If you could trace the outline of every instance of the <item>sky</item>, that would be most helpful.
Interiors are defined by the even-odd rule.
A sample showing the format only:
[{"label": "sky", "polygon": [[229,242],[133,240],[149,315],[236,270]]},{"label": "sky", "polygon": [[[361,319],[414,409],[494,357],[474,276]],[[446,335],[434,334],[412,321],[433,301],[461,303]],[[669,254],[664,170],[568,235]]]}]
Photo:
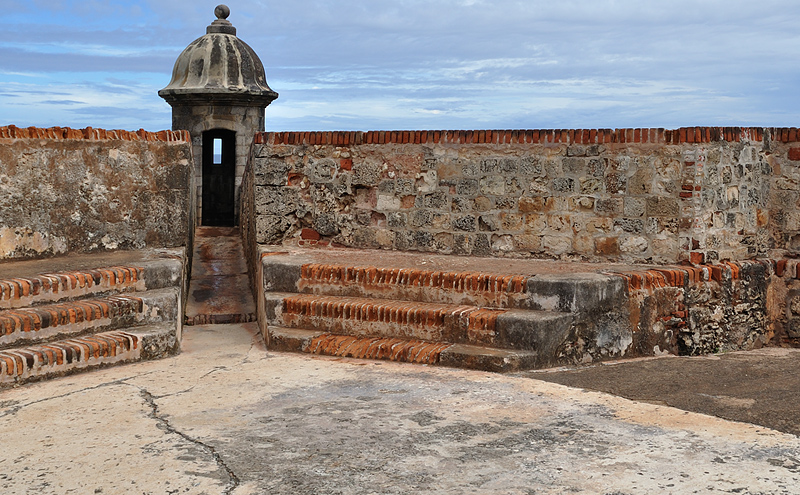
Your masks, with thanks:
[{"label": "sky", "polygon": [[[796,0],[655,1],[649,0],[288,0],[229,0],[232,24],[263,61],[269,85],[281,96],[266,109],[266,129],[276,131],[416,129],[508,129],[718,126],[798,126],[800,122],[800,3]],[[0,0],[0,125],[83,127],[160,130],[171,126],[171,108],[156,93],[169,83],[173,64],[184,47],[204,34],[218,2],[195,0],[72,1],[66,0]]]}]

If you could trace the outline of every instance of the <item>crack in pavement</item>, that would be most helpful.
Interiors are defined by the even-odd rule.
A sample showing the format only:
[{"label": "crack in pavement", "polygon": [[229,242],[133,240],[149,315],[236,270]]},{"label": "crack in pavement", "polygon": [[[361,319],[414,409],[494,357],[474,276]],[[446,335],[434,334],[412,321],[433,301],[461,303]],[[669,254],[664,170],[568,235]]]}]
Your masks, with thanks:
[{"label": "crack in pavement", "polygon": [[229,478],[229,482],[227,483],[223,492],[224,495],[231,495],[236,488],[241,484],[240,480],[234,472],[225,462],[215,448],[176,429],[166,418],[159,414],[159,408],[156,402],[156,397],[144,388],[131,384],[125,384],[137,388],[140,392],[141,396],[145,402],[151,409],[150,417],[156,421],[161,429],[169,433],[177,435],[189,442],[199,446],[209,452],[219,467],[223,469],[227,474]]},{"label": "crack in pavement", "polygon": [[124,385],[130,385],[126,381],[149,375],[157,372],[154,371],[123,378],[109,382],[102,383],[97,385],[76,390],[59,395],[46,397],[44,398],[22,404],[15,405],[8,410],[0,413],[0,418],[16,415],[21,410],[27,407],[37,404],[53,400],[67,397],[84,392],[121,384]]},{"label": "crack in pavement", "polygon": [[190,387],[183,390],[178,391],[167,394],[159,395],[153,395],[154,399],[159,399],[171,397],[181,395],[193,391],[197,387],[201,380],[219,371],[226,370],[230,369],[226,366],[216,366],[206,373],[200,376],[196,379],[195,384]]}]

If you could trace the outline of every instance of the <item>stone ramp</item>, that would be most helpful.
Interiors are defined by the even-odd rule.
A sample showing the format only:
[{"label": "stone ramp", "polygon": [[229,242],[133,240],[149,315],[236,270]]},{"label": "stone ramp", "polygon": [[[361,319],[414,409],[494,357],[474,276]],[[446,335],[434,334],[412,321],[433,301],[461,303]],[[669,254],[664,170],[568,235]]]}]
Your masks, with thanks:
[{"label": "stone ramp", "polygon": [[181,327],[183,272],[183,249],[170,249],[114,253],[97,255],[72,255],[53,259],[0,263],[0,387],[12,385],[112,364],[154,358],[175,352],[179,346]]},{"label": "stone ramp", "polygon": [[186,307],[185,325],[239,323],[256,321],[255,306],[251,292],[247,268],[238,228],[232,227],[197,227],[195,234],[195,239],[189,295]]}]

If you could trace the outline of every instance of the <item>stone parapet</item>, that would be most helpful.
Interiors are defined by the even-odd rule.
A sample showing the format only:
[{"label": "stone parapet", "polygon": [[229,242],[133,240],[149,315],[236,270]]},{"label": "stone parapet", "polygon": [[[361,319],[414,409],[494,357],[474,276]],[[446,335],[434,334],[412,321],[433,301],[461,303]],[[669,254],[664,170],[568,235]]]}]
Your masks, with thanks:
[{"label": "stone parapet", "polygon": [[55,127],[47,129],[0,127],[0,260],[32,258],[73,253],[156,247],[190,247],[194,221],[194,201],[191,142],[186,131],[134,132],[86,128],[82,130]]},{"label": "stone parapet", "polygon": [[342,246],[456,254],[656,263],[690,262],[698,264],[763,256],[777,258],[800,251],[800,188],[798,133],[796,128],[689,127],[673,130],[651,129],[292,132],[258,133],[254,140],[247,189],[252,196],[243,224],[250,221],[256,243]]}]

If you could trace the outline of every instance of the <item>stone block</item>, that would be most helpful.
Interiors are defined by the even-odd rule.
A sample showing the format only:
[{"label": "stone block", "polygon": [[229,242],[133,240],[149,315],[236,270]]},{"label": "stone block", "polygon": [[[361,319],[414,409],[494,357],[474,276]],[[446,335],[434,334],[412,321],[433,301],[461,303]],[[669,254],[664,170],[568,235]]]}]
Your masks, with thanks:
[{"label": "stone block", "polygon": [[540,235],[528,234],[522,234],[513,236],[514,248],[518,251],[539,252],[542,247],[542,239]]},{"label": "stone block", "polygon": [[382,180],[379,184],[377,189],[379,193],[390,194],[395,194],[395,180]]},{"label": "stone block", "polygon": [[401,209],[401,198],[391,194],[378,194],[377,197],[376,209],[383,211],[393,211]]},{"label": "stone block", "polygon": [[436,192],[424,194],[417,197],[417,202],[422,204],[420,205],[425,208],[438,209],[445,209],[448,204],[448,195],[441,191],[436,191]]},{"label": "stone block", "polygon": [[666,238],[657,238],[652,240],[651,243],[652,254],[654,258],[654,261],[665,263],[673,262],[678,259],[678,254],[680,250],[680,241],[675,237],[670,237]]},{"label": "stone block", "polygon": [[385,229],[378,229],[375,233],[375,239],[379,246],[384,249],[390,248],[394,245],[395,237],[394,231]]},{"label": "stone block", "polygon": [[554,311],[565,313],[590,313],[600,311],[606,311],[625,306],[627,297],[627,288],[623,278],[616,276],[588,273],[575,274],[565,273],[558,274],[540,274],[527,280],[528,307],[535,310]]},{"label": "stone block", "polygon": [[604,216],[617,216],[623,214],[624,206],[623,198],[607,198],[605,199],[598,199],[595,204],[595,212]]},{"label": "stone block", "polygon": [[496,325],[500,347],[507,347],[526,350],[536,350],[539,359],[549,362],[555,362],[558,356],[558,351],[572,330],[574,315],[549,312],[511,310],[504,313],[498,317]]},{"label": "stone block", "polygon": [[361,162],[353,165],[352,174],[353,172],[352,183],[353,185],[376,186],[382,177],[383,169],[382,165],[377,163]]},{"label": "stone block", "polygon": [[627,183],[627,179],[622,173],[614,171],[606,173],[605,180],[606,192],[610,194],[622,194],[626,192]]},{"label": "stone block", "polygon": [[452,198],[451,205],[451,211],[455,213],[462,213],[472,211],[485,211],[483,210],[478,210],[475,206],[476,199],[474,202],[466,198],[457,196]]},{"label": "stone block", "polygon": [[548,183],[545,178],[540,177],[531,181],[528,186],[528,191],[530,195],[546,196],[552,193]]},{"label": "stone block", "polygon": [[525,228],[526,232],[530,232],[539,233],[543,232],[547,227],[547,215],[538,213],[532,213],[525,216]]},{"label": "stone block", "polygon": [[256,226],[256,242],[260,244],[277,244],[281,242],[293,224],[292,220],[285,216],[267,215],[258,215],[255,220]]},{"label": "stone block", "polygon": [[501,226],[504,231],[516,231],[522,229],[523,222],[523,218],[521,215],[514,213],[507,213],[505,212],[500,214]]},{"label": "stone block", "polygon": [[266,290],[274,292],[294,292],[298,291],[297,285],[301,277],[302,268],[301,264],[278,261],[273,257],[268,256],[262,260],[262,268],[263,282]]},{"label": "stone block", "polygon": [[376,229],[371,227],[360,227],[355,229],[354,229],[352,234],[353,242],[357,247],[372,249],[376,249],[381,247],[376,238]]},{"label": "stone block", "polygon": [[623,236],[619,238],[619,248],[622,253],[631,254],[643,254],[648,250],[649,246],[648,240],[644,237],[638,236]]},{"label": "stone block", "polygon": [[255,210],[257,215],[288,215],[294,212],[298,205],[299,199],[295,189],[286,187],[268,186],[255,186]]},{"label": "stone block", "polygon": [[493,252],[510,252],[514,250],[513,236],[509,235],[493,235],[491,239],[491,247]]},{"label": "stone block", "polygon": [[575,183],[574,179],[566,177],[559,177],[552,180],[552,188],[554,192],[563,193],[570,193],[574,192],[575,188]]},{"label": "stone block", "polygon": [[428,227],[432,226],[433,217],[433,213],[429,210],[418,210],[411,212],[409,222],[412,227]]},{"label": "stone block", "polygon": [[602,256],[617,256],[620,254],[620,250],[617,237],[600,237],[595,239],[595,254]]},{"label": "stone block", "polygon": [[566,157],[581,157],[586,156],[586,146],[580,145],[572,145],[567,147],[566,152]]},{"label": "stone block", "polygon": [[594,237],[590,234],[584,232],[580,232],[575,235],[573,239],[573,250],[574,252],[586,255],[590,255],[594,254],[594,250],[595,246]]},{"label": "stone block", "polygon": [[458,255],[468,255],[472,254],[472,249],[474,245],[474,239],[472,236],[464,234],[454,234],[454,242],[453,249],[452,253]]},{"label": "stone block", "polygon": [[477,220],[475,216],[471,215],[466,215],[455,218],[453,221],[453,229],[456,230],[468,232],[473,232],[477,231]]},{"label": "stone block", "polygon": [[517,206],[517,202],[518,198],[514,196],[507,196],[503,197],[495,198],[495,208],[499,210],[515,210]]},{"label": "stone block", "polygon": [[640,234],[644,232],[644,221],[641,219],[623,218],[619,218],[614,221],[615,230],[620,231],[618,232],[635,233]]},{"label": "stone block", "polygon": [[572,175],[583,175],[586,170],[586,160],[583,158],[572,157],[564,158],[562,166],[564,173]]},{"label": "stone block", "polygon": [[312,180],[316,183],[322,184],[331,183],[338,167],[336,162],[331,159],[324,159],[320,160],[314,160],[309,163],[308,168],[308,174]]},{"label": "stone block", "polygon": [[335,214],[327,213],[321,213],[314,216],[313,221],[314,228],[321,236],[333,236],[339,233],[339,228]]},{"label": "stone block", "polygon": [[459,179],[456,184],[456,194],[460,195],[473,196],[478,194],[479,190],[479,184],[477,180],[473,179]]},{"label": "stone block", "polygon": [[545,250],[555,255],[567,253],[572,249],[572,238],[567,236],[545,235],[542,239],[542,243]]},{"label": "stone block", "polygon": [[454,238],[454,234],[445,232],[441,232],[434,235],[434,243],[436,251],[443,252],[447,253],[452,251],[455,243]]},{"label": "stone block", "polygon": [[476,177],[480,175],[481,171],[481,167],[479,163],[472,161],[467,161],[462,164],[462,172],[465,177]]},{"label": "stone block", "polygon": [[583,177],[579,179],[579,185],[580,193],[585,194],[594,194],[599,193],[604,191],[605,183],[600,179],[592,177]]},{"label": "stone block", "polygon": [[478,256],[489,256],[492,252],[491,248],[491,244],[488,236],[484,234],[479,234],[474,237],[474,244],[472,248],[472,254]]},{"label": "stone block", "polygon": [[639,197],[626,197],[624,199],[623,214],[627,217],[640,217],[645,215],[647,206],[647,202],[645,198]]},{"label": "stone block", "polygon": [[545,198],[537,196],[538,197],[525,197],[519,198],[518,203],[518,209],[520,213],[542,212],[545,208]]},{"label": "stone block", "polygon": [[506,182],[505,177],[492,176],[494,177],[485,177],[480,180],[480,193],[486,195],[501,196],[505,194]]},{"label": "stone block", "polygon": [[604,177],[606,169],[606,160],[599,158],[595,158],[588,161],[588,166],[587,171],[590,176],[601,179]]},{"label": "stone block", "polygon": [[407,224],[407,217],[406,213],[400,212],[387,212],[387,224],[389,228],[405,228]]},{"label": "stone block", "polygon": [[796,315],[800,315],[800,295],[796,295],[791,298],[789,302],[789,306],[791,313]]},{"label": "stone block", "polygon": [[647,216],[654,217],[679,217],[679,200],[673,197],[653,196],[647,197]]},{"label": "stone block", "polygon": [[[479,212],[484,212],[493,209],[493,204],[492,200],[483,196],[481,196],[474,199],[472,210]],[[468,209],[463,211],[469,211]]]},{"label": "stone block", "polygon": [[500,229],[500,222],[496,214],[488,214],[482,215],[478,218],[479,228],[482,231],[494,232]]},{"label": "stone block", "polygon": [[415,182],[410,179],[399,178],[394,181],[395,183],[395,192],[398,196],[402,196],[413,195],[416,191]]},{"label": "stone block", "polygon": [[539,176],[543,175],[543,168],[541,163],[538,157],[526,156],[520,159],[519,170],[521,175],[530,176]]},{"label": "stone block", "polygon": [[595,199],[587,196],[572,198],[569,199],[570,203],[570,211],[593,211],[595,203]]},{"label": "stone block", "polygon": [[552,214],[547,217],[547,224],[551,232],[567,233],[572,231],[571,226],[570,216],[566,214]]}]

